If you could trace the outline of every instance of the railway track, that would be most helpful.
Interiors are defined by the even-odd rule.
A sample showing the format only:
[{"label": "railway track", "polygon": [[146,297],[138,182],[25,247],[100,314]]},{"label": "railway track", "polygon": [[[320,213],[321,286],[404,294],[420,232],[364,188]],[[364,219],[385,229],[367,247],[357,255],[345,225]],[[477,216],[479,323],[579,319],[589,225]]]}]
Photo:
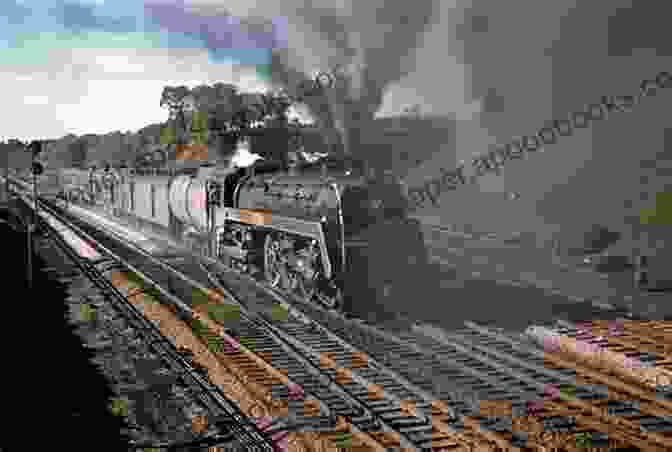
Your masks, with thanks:
[{"label": "railway track", "polygon": [[[363,352],[344,341],[337,335],[306,316],[288,317],[283,321],[273,321],[267,312],[261,312],[257,318],[260,324],[286,340],[297,350],[302,353],[305,366],[313,369],[332,385],[341,386],[337,391],[347,393],[349,399],[359,407],[368,419],[374,420],[380,428],[380,432],[367,432],[386,450],[399,447],[411,450],[453,448],[463,444],[477,445],[487,441],[454,425],[458,419],[450,408],[434,400],[433,396],[385,367],[374,362]],[[206,269],[210,273],[213,285],[230,299],[237,300],[237,296],[231,291],[221,273]],[[244,325],[238,330],[248,338],[258,338],[259,331]],[[292,374],[292,365],[285,358],[273,359],[273,366],[285,368]],[[272,354],[276,352],[262,339],[262,351]],[[272,298],[284,302],[278,295],[267,291]],[[310,382],[305,382],[304,387],[310,388]]]},{"label": "railway track", "polygon": [[[288,417],[274,429],[313,429],[326,435],[351,434],[357,444],[377,450],[444,448],[448,450],[546,450],[550,447],[568,447],[569,442],[590,439],[593,447],[613,448],[633,446],[646,451],[672,450],[672,423],[668,422],[672,404],[667,396],[669,387],[652,380],[650,369],[658,369],[653,374],[667,376],[672,328],[663,323],[626,321],[625,331],[609,339],[608,351],[625,356],[636,356],[645,372],[607,371],[573,348],[547,351],[527,338],[471,323],[464,329],[440,336],[420,329],[390,333],[262,287],[247,276],[235,274],[210,260],[198,273],[191,261],[188,272],[201,281],[187,283],[209,293],[216,302],[237,306],[239,315],[222,327],[213,322],[210,326],[233,347],[225,352],[225,358],[240,365],[254,384],[269,387],[273,399],[286,401]],[[530,335],[540,342],[549,334],[576,341],[585,335],[586,325],[575,325],[564,322]],[[154,264],[175,275],[187,269],[176,260]],[[273,317],[272,310],[280,303],[293,313],[282,320]],[[608,333],[606,323],[594,322],[589,326],[595,337]],[[192,311],[204,322],[208,322],[205,310],[195,306]],[[146,260],[136,256],[137,265]]]},{"label": "railway track", "polygon": [[[273,399],[288,400],[288,428],[312,428],[315,424],[334,428],[334,419],[346,419],[354,440],[375,450],[402,448],[409,450],[456,447],[463,443],[480,444],[487,441],[476,433],[472,435],[450,425],[456,418],[449,408],[433,403],[434,397],[380,366],[358,361],[356,357],[365,354],[342,341],[335,335],[303,316],[279,322],[268,319],[268,314],[246,311],[245,304],[227,290],[225,298],[220,299],[221,304],[235,302],[242,308],[237,319],[229,319],[219,333],[229,344],[253,342],[253,350],[244,346],[234,345],[235,349],[223,353],[226,359],[247,369],[247,379],[258,385],[271,387]],[[301,414],[305,407],[305,400],[317,401],[320,420],[309,419]],[[266,293],[266,307],[278,306],[278,295]],[[162,265],[177,275],[176,260]],[[207,316],[195,314],[200,320],[207,323]],[[225,290],[220,282],[215,283],[219,291]],[[191,281],[194,286],[207,290],[195,281]],[[211,323],[210,328],[217,331],[217,325]],[[282,375],[278,375],[277,369],[282,369]],[[213,281],[211,272],[205,268]]]},{"label": "railway track", "polygon": [[[385,369],[385,373],[394,377],[382,377],[389,392],[393,393],[402,406],[417,410],[431,420],[433,430],[420,431],[417,439],[443,434],[472,450],[510,450],[525,447],[520,439],[490,429],[485,417],[464,415],[469,412],[469,403],[477,399],[473,393],[468,395],[472,400],[465,399],[468,389],[448,378],[441,378],[431,373],[433,367],[426,367],[427,362],[414,362],[407,360],[409,348],[407,340],[417,341],[416,337],[399,332],[387,335],[378,328],[345,318],[341,314],[289,297],[293,309],[299,311],[300,315],[310,320],[310,326],[291,323],[277,323],[276,327],[295,337],[301,338],[306,328],[320,331],[322,337],[314,347],[332,360],[327,363],[334,368],[349,369],[356,362],[368,363],[368,369]],[[255,281],[218,266],[216,270],[211,270],[219,286],[240,293],[248,293],[254,290]],[[268,288],[262,288],[281,302],[288,300],[287,296]],[[451,447],[447,442],[441,446],[451,451]],[[358,350],[366,350],[365,354]]]},{"label": "railway track", "polygon": [[[661,399],[661,390],[648,392],[582,364],[576,357],[560,357],[544,351],[527,338],[467,322],[467,328],[442,337],[430,334],[415,326],[412,332],[395,331],[393,335],[357,321],[350,321],[333,312],[295,300],[293,304],[304,314],[347,342],[368,351],[361,359],[378,362],[400,374],[417,389],[435,395],[434,407],[457,415],[460,423],[482,433],[504,450],[517,447],[542,450],[555,440],[557,447],[566,447],[573,437],[578,442],[589,438],[595,447],[636,447],[642,450],[668,450],[672,445],[664,432],[668,429],[671,404]],[[672,328],[663,323],[638,336],[648,324],[624,319],[630,329],[619,336],[621,342],[629,340],[629,353],[636,353],[644,361],[656,353],[669,353],[672,336]],[[406,401],[423,403],[418,397],[408,394]],[[660,359],[658,364],[665,369],[671,361]],[[568,400],[562,388],[568,389],[574,395]],[[558,329],[559,334],[573,332]],[[638,406],[636,417],[633,406]]]},{"label": "railway track", "polygon": [[[669,419],[672,403],[659,392],[643,390],[643,386],[634,384],[608,373],[606,368],[598,369],[593,365],[562,352],[541,349],[524,340],[517,340],[506,334],[468,322],[465,330],[433,338],[420,351],[426,356],[430,353],[441,362],[461,361],[473,368],[479,369],[482,378],[487,377],[493,390],[500,389],[506,393],[489,392],[488,397],[495,400],[529,401],[524,395],[543,392],[541,410],[535,415],[542,418],[562,416],[573,424],[577,433],[607,432],[610,441],[636,446],[642,450],[670,450],[672,446],[672,424]],[[574,331],[559,326],[556,331],[560,334],[578,334],[578,329]]]},{"label": "railway track", "polygon": [[[396,448],[415,450],[443,446],[457,446],[454,436],[460,434],[445,426],[445,434],[436,428],[438,421],[430,422],[427,416],[421,413],[422,406],[409,408],[394,393],[400,394],[404,386],[391,373],[372,367],[358,371],[344,368],[334,369],[338,363],[324,353],[324,331],[318,329],[304,318],[285,322],[285,331],[276,327],[266,319],[249,312],[243,308],[236,322],[228,321],[226,331],[222,328],[219,333],[233,348],[223,353],[226,358],[246,369],[246,378],[254,384],[270,387],[273,399],[287,401],[287,420],[281,428],[335,429],[340,418],[348,423],[346,428],[356,441],[374,450],[388,450]],[[190,308],[163,288],[164,294],[176,304],[191,311],[191,315],[217,332],[217,324],[208,324],[208,317]],[[336,344],[343,349],[339,355],[349,354],[352,358],[354,350],[332,341],[327,348],[333,352]],[[254,351],[238,342],[241,336],[248,342],[255,341]],[[306,400],[317,402],[317,412],[306,409]],[[184,277],[167,264],[157,263],[163,268],[172,270],[174,275]],[[207,292],[206,288],[187,277],[191,285]],[[430,395],[425,395],[427,408],[431,409]],[[294,337],[290,337],[286,329],[291,327]],[[269,298],[269,304],[277,304],[275,299]],[[323,366],[325,358],[332,366]],[[154,282],[160,291],[162,284]],[[222,299],[218,302],[232,302]]]},{"label": "railway track", "polygon": [[[356,357],[368,355],[349,345],[327,329],[303,316],[280,322],[269,320],[268,312],[260,315],[258,312],[240,316],[236,325],[230,321],[226,324],[234,330],[221,329],[218,335],[234,345],[239,335],[263,345],[264,349],[257,353],[242,346],[234,351],[240,355],[225,357],[230,361],[240,360],[241,366],[247,366],[247,378],[259,385],[271,386],[273,396],[293,403],[293,399],[318,401],[320,420],[308,420],[298,415],[300,409],[290,410],[286,429],[321,425],[323,430],[339,425],[334,419],[346,419],[348,426],[344,427],[358,444],[367,445],[374,450],[401,448],[408,450],[462,448],[466,450],[496,450],[507,445],[505,440],[483,430],[475,423],[464,425],[449,405],[435,399],[433,395],[368,358],[358,362]],[[267,291],[265,304],[269,306],[284,302],[277,294]],[[173,260],[170,265],[163,263],[155,263],[177,275],[175,268],[177,260]],[[284,379],[271,369],[283,369]],[[193,286],[208,290],[195,281],[189,281]],[[207,321],[207,316],[196,314],[200,321]],[[229,292],[227,297],[231,303],[234,295]],[[217,289],[222,290],[221,279],[217,284]],[[212,283],[212,273],[206,269]],[[216,323],[210,325],[216,331]],[[176,304],[182,303],[174,298]]]},{"label": "railway track", "polygon": [[[233,402],[227,399],[220,389],[211,383],[157,328],[140,313],[133,306],[110,282],[106,276],[110,272],[123,266],[118,261],[105,254],[90,255],[91,259],[80,256],[60,234],[67,227],[61,223],[60,229],[54,221],[39,220],[39,227],[45,232],[47,240],[56,246],[68,256],[72,263],[71,270],[61,275],[63,280],[85,277],[96,287],[101,295],[114,306],[131,327],[163,362],[172,373],[178,376],[193,397],[208,411],[210,418],[217,420],[218,433],[194,444],[203,447],[221,445],[247,450],[270,451],[274,450],[270,437],[258,430],[255,424],[244,416]],[[168,450],[177,450],[173,444],[131,444],[130,449],[138,449],[146,447],[162,447]]]}]

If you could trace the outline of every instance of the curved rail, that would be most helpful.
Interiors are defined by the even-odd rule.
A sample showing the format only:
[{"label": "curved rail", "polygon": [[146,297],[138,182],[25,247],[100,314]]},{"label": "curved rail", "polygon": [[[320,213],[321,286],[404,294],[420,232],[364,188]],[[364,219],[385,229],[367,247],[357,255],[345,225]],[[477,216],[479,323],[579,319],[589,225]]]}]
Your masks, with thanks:
[{"label": "curved rail", "polygon": [[[454,424],[456,417],[446,405],[434,400],[430,393],[425,392],[381,366],[366,363],[360,368],[353,369],[353,355],[367,355],[350,346],[329,331],[304,317],[285,322],[277,326],[264,317],[242,310],[236,326],[244,336],[255,339],[262,347],[251,350],[214,322],[209,325],[235,349],[229,358],[234,359],[241,354],[258,369],[266,367],[266,375],[271,374],[284,388],[276,388],[276,396],[286,399],[294,397],[302,404],[307,392],[318,401],[322,415],[317,423],[324,429],[324,419],[342,416],[349,421],[349,429],[355,438],[379,451],[382,445],[386,447],[400,447],[412,450],[420,448],[456,446],[461,443],[477,444],[489,436],[477,431],[465,432],[463,426]],[[206,293],[219,303],[240,302],[230,291],[225,297],[216,293],[157,258],[130,244],[125,244],[146,259],[192,286]],[[167,299],[184,312],[208,324],[207,316],[186,304],[159,284],[143,275]],[[296,413],[290,413],[286,424],[288,429],[297,426],[305,427],[317,422]],[[286,376],[278,374],[268,367],[286,369]],[[503,439],[491,437],[489,441],[504,444]],[[89,234],[79,230],[88,240],[95,241]],[[133,271],[142,274],[135,266],[127,265]],[[262,352],[266,357],[266,362],[260,357]]]},{"label": "curved rail", "polygon": [[[226,430],[224,434],[215,437],[204,439],[202,444],[214,445],[231,442],[247,450],[274,451],[273,443],[269,438],[258,430],[256,425],[240,412],[237,406],[225,396],[221,390],[200,373],[189,360],[185,359],[171,342],[161,334],[157,327],[144,317],[103,274],[112,270],[126,267],[117,257],[109,253],[105,253],[105,249],[94,241],[90,242],[104,254],[105,258],[94,261],[90,261],[80,256],[47,222],[40,218],[40,222],[45,226],[45,230],[51,239],[61,247],[81,271],[87,277],[101,290],[133,325],[145,337],[147,341],[176,373],[182,376],[201,402],[218,421],[219,427]],[[176,450],[170,443],[152,447],[164,447],[170,450]],[[134,448],[148,447],[145,445],[133,444]],[[42,203],[43,208],[50,210],[48,206]]]},{"label": "curved rail", "polygon": [[[595,434],[610,425],[611,445],[635,445],[646,450],[669,450],[672,446],[672,423],[668,423],[670,402],[644,397],[638,407],[626,401],[641,396],[634,384],[617,381],[559,354],[543,352],[527,341],[469,322],[467,329],[440,336],[421,331],[391,334],[361,323],[349,321],[338,314],[284,295],[262,286],[266,305],[281,303],[293,315],[285,320],[270,319],[267,311],[251,312],[230,287],[233,278],[223,276],[227,271],[212,261],[202,267],[213,290],[187,276],[181,271],[132,245],[127,245],[164,270],[206,293],[217,303],[238,305],[240,316],[237,322],[227,322],[228,330],[211,321],[213,328],[235,348],[227,354],[232,361],[244,357],[268,374],[274,372],[282,387],[274,388],[274,395],[304,405],[307,394],[314,395],[320,408],[319,422],[296,415],[275,427],[274,432],[308,427],[332,429],[334,417],[345,417],[353,435],[377,451],[384,447],[433,448],[469,444],[478,448],[484,439],[491,445],[477,450],[529,447],[543,449],[545,440],[522,434],[513,426],[517,418],[535,416],[547,429],[577,428],[579,434]],[[208,321],[201,309],[189,307],[168,291],[151,281],[171,302],[180,303],[195,317]],[[508,403],[509,414],[483,415],[483,405]],[[653,342],[640,341],[636,345],[660,352],[663,348]],[[558,388],[573,387],[571,397],[558,393]],[[543,400],[541,413],[529,411],[539,400]],[[669,334],[661,328],[653,334],[656,338]],[[583,383],[577,383],[576,374],[582,375]],[[253,338],[257,346],[246,346]],[[573,333],[567,329],[557,333]],[[277,375],[279,367],[286,370]],[[610,390],[605,394],[605,382]]]}]

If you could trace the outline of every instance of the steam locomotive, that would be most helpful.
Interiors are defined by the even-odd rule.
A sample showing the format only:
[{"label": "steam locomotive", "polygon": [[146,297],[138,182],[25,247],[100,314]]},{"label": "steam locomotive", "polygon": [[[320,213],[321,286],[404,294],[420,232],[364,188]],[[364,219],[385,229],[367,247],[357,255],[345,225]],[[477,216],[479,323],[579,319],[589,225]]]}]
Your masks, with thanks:
[{"label": "steam locomotive", "polygon": [[422,233],[418,223],[406,217],[407,205],[403,184],[391,175],[371,176],[362,163],[352,159],[325,158],[315,163],[303,163],[288,167],[285,162],[258,161],[245,169],[207,165],[180,171],[141,171],[123,168],[91,170],[65,169],[61,171],[62,191],[69,201],[96,204],[107,208],[115,215],[123,216],[166,232],[195,251],[222,261],[231,268],[251,275],[275,288],[334,309],[351,309],[355,298],[362,296],[379,300],[395,291],[400,294],[410,285],[407,278],[426,257]]}]

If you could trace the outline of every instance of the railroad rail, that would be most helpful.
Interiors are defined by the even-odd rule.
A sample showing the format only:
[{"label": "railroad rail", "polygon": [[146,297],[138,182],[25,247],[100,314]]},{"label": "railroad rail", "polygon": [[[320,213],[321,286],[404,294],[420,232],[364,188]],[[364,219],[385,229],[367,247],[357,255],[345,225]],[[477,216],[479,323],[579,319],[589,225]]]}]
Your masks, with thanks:
[{"label": "railroad rail", "polygon": [[[619,334],[613,334],[606,320],[578,325],[560,321],[551,326],[529,328],[526,337],[465,321],[466,328],[449,333],[428,331],[419,327],[391,333],[260,285],[251,278],[233,272],[214,261],[182,255],[183,261],[158,258],[138,249],[126,256],[144,268],[153,264],[155,273],[165,275],[152,282],[170,302],[216,331],[228,347],[221,355],[244,371],[249,382],[268,389],[272,399],[285,401],[287,416],[271,432],[310,429],[329,435],[346,432],[370,450],[417,449],[504,450],[547,450],[554,447],[565,448],[573,441],[590,438],[593,447],[614,448],[632,446],[649,451],[672,450],[672,399],[670,395],[672,327],[665,323],[620,319],[624,327]],[[223,326],[209,318],[204,306],[188,306],[175,295],[177,280],[206,294],[214,304],[236,306],[236,317],[227,319]],[[280,320],[272,314],[279,304],[290,314]],[[601,344],[599,352],[580,348],[582,343]],[[618,360],[634,359],[638,366],[618,364]],[[549,351],[547,344],[550,338],[561,345]],[[616,367],[605,366],[604,362],[616,363]],[[172,280],[172,290],[164,288]],[[102,239],[102,233],[90,231]]]},{"label": "railroad rail", "polygon": [[[396,375],[397,387],[389,381],[388,386],[404,406],[416,409],[430,418],[434,429],[456,439],[473,450],[514,450],[524,445],[518,439],[489,429],[489,423],[484,417],[464,415],[469,412],[467,401],[462,398],[467,389],[440,375],[428,375],[433,369],[425,364],[407,361],[408,339],[417,343],[417,338],[398,332],[387,334],[379,329],[356,320],[346,319],[339,313],[289,297],[292,307],[305,317],[311,319],[312,327],[322,332],[323,354],[332,353],[333,365],[348,369],[356,359],[369,363],[369,368],[383,369]],[[237,284],[236,291],[241,293],[250,291],[251,279],[243,275],[221,275],[231,271],[220,269],[219,284],[230,286],[234,280]],[[276,328],[284,329],[289,334],[301,336],[305,327],[279,323]],[[263,289],[280,300],[289,298],[268,288]],[[356,352],[357,348],[367,353]],[[446,450],[452,447],[445,443]]]},{"label": "railroad rail", "polygon": [[[160,283],[152,282],[172,302],[219,334],[233,348],[223,353],[226,359],[247,369],[247,379],[255,384],[272,388],[272,398],[288,401],[287,421],[277,429],[317,428],[323,430],[337,427],[339,417],[348,421],[347,428],[358,441],[374,450],[388,450],[395,447],[413,450],[456,446],[460,444],[456,437],[467,435],[449,425],[456,417],[447,409],[437,411],[431,395],[417,388],[413,391],[410,383],[380,366],[357,363],[356,356],[366,354],[348,345],[304,316],[274,323],[263,316],[246,310],[244,303],[218,283],[217,290],[226,292],[226,297],[219,296],[218,302],[226,304],[233,302],[242,307],[237,320],[227,320],[225,329],[209,322],[206,314],[189,306],[161,287]],[[175,268],[176,260],[168,264],[138,248],[137,252],[160,267],[216,299],[218,295]],[[319,414],[316,420],[302,414],[307,397],[311,401],[316,401]],[[278,295],[267,295],[267,306],[278,305]],[[256,344],[252,350],[239,342],[241,337]],[[409,405],[409,401],[417,402],[415,406]],[[463,438],[463,443],[474,439]]]},{"label": "railroad rail", "polygon": [[[396,371],[416,386],[440,399],[460,416],[461,421],[487,434],[504,449],[512,447],[529,447],[542,450],[553,440],[566,446],[570,433],[578,438],[592,437],[595,444],[607,444],[611,447],[636,446],[643,450],[668,450],[672,445],[664,432],[668,427],[672,404],[662,400],[660,390],[646,392],[602,372],[591,369],[574,356],[563,358],[540,349],[528,338],[468,322],[466,329],[441,336],[427,333],[426,329],[414,326],[411,332],[396,331],[392,334],[359,322],[344,322],[338,314],[303,303],[300,310],[352,344],[367,350],[369,358],[373,358]],[[658,345],[660,340],[672,341],[672,327],[660,324],[629,346],[646,350],[638,355],[643,361],[653,353],[669,350],[670,346]],[[641,416],[626,420],[610,413],[628,413],[640,400]],[[619,336],[625,341],[647,327],[631,320],[623,320],[631,329],[630,336]],[[568,388],[575,394],[567,401],[559,388]],[[660,366],[669,366],[669,360],[660,360]],[[607,429],[609,440],[603,438]]]},{"label": "railroad rail", "polygon": [[[405,437],[406,431],[427,423],[427,418],[404,414],[405,410],[401,406],[394,407],[394,400],[388,400],[382,405],[380,400],[393,397],[377,387],[372,396],[374,400],[362,402],[362,394],[369,394],[369,382],[361,378],[357,379],[359,387],[344,389],[345,385],[337,383],[329,376],[329,372],[310,362],[317,356],[319,362],[319,352],[313,352],[308,360],[302,355],[309,350],[305,345],[301,353],[296,348],[296,340],[288,340],[286,335],[273,330],[269,324],[264,324],[243,312],[237,326],[264,344],[267,352],[272,352],[276,356],[283,356],[287,377],[277,371],[278,364],[265,362],[259,355],[241,344],[233,337],[222,330],[219,335],[232,347],[230,359],[246,361],[250,375],[255,376],[248,364],[253,364],[264,374],[262,378],[273,390],[273,396],[289,402],[286,426],[293,429],[326,425],[327,430],[336,428],[338,417],[347,418],[349,425],[348,430],[364,443],[375,449],[382,450],[386,447],[402,447],[413,450],[418,445]],[[207,317],[193,309],[134,266],[125,264],[135,273],[140,275],[158,289],[164,296],[194,319],[208,323]],[[83,238],[110,257],[111,268],[119,267],[118,262],[126,261],[79,227],[69,224]],[[315,396],[312,400],[317,401],[319,416],[312,413],[305,416],[305,388],[312,390]],[[144,257],[184,280],[185,276],[150,255]],[[389,414],[390,408],[398,414],[393,420],[379,416],[382,408]],[[59,215],[47,203],[40,201],[41,207],[52,214]],[[186,277],[191,286],[207,292],[207,288]],[[372,438],[368,432],[382,429],[383,433]],[[431,438],[422,441],[431,443]]]},{"label": "railroad rail", "polygon": [[[353,365],[353,356],[366,354],[345,343],[334,334],[304,317],[273,324],[261,316],[247,312],[240,316],[238,328],[250,337],[264,345],[265,350],[257,354],[243,346],[222,327],[218,334],[229,344],[234,344],[235,352],[244,356],[243,360],[256,364],[256,369],[248,368],[248,375],[257,375],[274,389],[273,397],[286,399],[298,398],[302,403],[308,389],[319,407],[319,422],[311,421],[296,415],[296,410],[288,415],[287,428],[308,427],[311,423],[332,428],[337,420],[346,419],[347,429],[359,443],[375,450],[398,448],[409,450],[451,448],[469,446],[473,450],[493,450],[506,445],[502,438],[496,438],[474,425],[465,427],[448,405],[436,401],[432,395],[413,385],[405,379],[377,364],[365,362]],[[152,256],[136,249],[143,259],[143,265],[150,261],[194,287],[207,292],[207,288]],[[188,306],[155,281],[149,281],[168,299],[183,311],[207,324],[207,316]],[[277,295],[268,298],[268,303],[277,305]],[[286,377],[277,374],[279,365],[283,368]],[[135,273],[143,274],[138,269],[128,265]]]},{"label": "railroad rail", "polygon": [[[494,391],[500,390],[505,393],[490,392],[490,396],[497,395],[497,400],[527,401],[529,410],[529,399],[520,396],[543,392],[542,412],[536,416],[547,417],[562,416],[562,420],[576,425],[576,432],[588,432],[608,429],[608,439],[635,446],[643,450],[670,450],[672,446],[672,424],[669,419],[672,403],[659,392],[644,390],[641,384],[637,386],[607,372],[605,367],[598,371],[588,359],[578,360],[562,350],[541,349],[528,341],[519,340],[495,330],[467,322],[465,330],[433,337],[433,345],[420,350],[425,356],[430,353],[441,362],[461,361],[479,370],[481,378],[487,378]],[[558,326],[556,331],[561,334],[578,334],[578,329],[574,331]],[[532,327],[530,334],[538,332]]]},{"label": "railroad rail", "polygon": [[[368,416],[378,421],[384,431],[374,436],[377,441],[387,447],[401,447],[414,449],[449,448],[463,444],[476,443],[475,438],[454,425],[459,420],[454,412],[447,406],[435,400],[433,396],[394,372],[370,359],[367,354],[349,344],[328,329],[306,316],[297,316],[280,321],[269,319],[269,312],[261,312],[256,319],[261,325],[287,340],[307,358],[305,365],[328,376],[332,384],[338,384],[354,399]],[[221,271],[206,268],[215,287],[230,299],[237,300],[240,305],[245,304],[232,291]],[[282,296],[266,288],[266,293],[279,302],[286,303]],[[244,327],[241,331],[250,337],[255,337],[258,333]],[[397,436],[390,441],[384,437]],[[396,431],[401,435],[389,435]],[[287,365],[280,360],[279,365]]]},{"label": "railroad rail", "polygon": [[[216,419],[219,432],[216,436],[204,438],[196,444],[201,447],[222,445],[227,447],[244,448],[241,450],[273,451],[274,447],[270,437],[259,430],[255,423],[242,414],[234,402],[226,398],[220,389],[209,381],[168,339],[163,336],[156,326],[139,313],[117,288],[111,284],[106,276],[109,272],[123,267],[119,260],[112,256],[101,252],[96,260],[90,260],[79,255],[65,239],[59,234],[65,226],[59,231],[54,228],[54,222],[49,223],[38,217],[38,223],[46,233],[49,240],[56,244],[72,261],[75,267],[91,281],[144,339],[144,340],[172,371],[181,378],[192,394],[208,411],[212,419]],[[173,444],[131,444],[132,449],[151,447],[160,447],[169,450],[181,450]]]}]

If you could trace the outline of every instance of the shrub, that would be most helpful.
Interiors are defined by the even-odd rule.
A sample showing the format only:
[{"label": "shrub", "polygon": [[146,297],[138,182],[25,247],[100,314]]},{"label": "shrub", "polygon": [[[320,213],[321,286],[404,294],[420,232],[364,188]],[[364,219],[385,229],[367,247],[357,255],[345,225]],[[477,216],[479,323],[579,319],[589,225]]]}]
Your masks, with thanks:
[{"label": "shrub", "polygon": [[208,307],[208,313],[213,320],[218,323],[225,323],[228,321],[234,321],[240,319],[240,307],[236,305],[223,303],[219,303],[217,304],[213,304]]},{"label": "shrub", "polygon": [[209,300],[209,298],[208,294],[199,289],[194,289],[192,292],[192,304],[195,306],[206,304]]},{"label": "shrub", "polygon": [[189,322],[191,327],[195,334],[201,337],[203,336],[205,331],[207,331],[207,329],[204,323],[197,319],[193,318]]},{"label": "shrub", "polygon": [[123,417],[127,417],[130,412],[130,403],[128,399],[122,398],[114,398],[111,402],[109,408],[113,415]]},{"label": "shrub", "polygon": [[86,322],[95,322],[98,318],[97,308],[89,303],[85,303],[80,305],[80,309],[79,316],[80,320]]},{"label": "shrub", "polygon": [[580,432],[582,433],[577,433],[575,437],[576,441],[576,446],[580,448],[589,448],[591,447],[592,439],[592,435],[588,432]]},{"label": "shrub", "polygon": [[144,289],[146,297],[149,301],[158,302],[161,298],[161,293],[156,287],[148,286],[144,288]]},{"label": "shrub", "polygon": [[255,345],[255,338],[253,337],[246,337],[244,336],[238,339],[238,340],[240,344],[246,348],[251,351],[254,351]]},{"label": "shrub", "polygon": [[139,275],[134,272],[129,271],[125,273],[124,277],[125,276],[129,282],[141,287],[144,286],[145,282]]},{"label": "shrub", "polygon": [[351,432],[338,432],[332,440],[336,447],[341,448],[353,448],[353,436]]},{"label": "shrub", "polygon": [[280,321],[284,322],[289,320],[289,313],[288,309],[281,305],[276,304],[271,307],[271,318],[276,321]]}]

